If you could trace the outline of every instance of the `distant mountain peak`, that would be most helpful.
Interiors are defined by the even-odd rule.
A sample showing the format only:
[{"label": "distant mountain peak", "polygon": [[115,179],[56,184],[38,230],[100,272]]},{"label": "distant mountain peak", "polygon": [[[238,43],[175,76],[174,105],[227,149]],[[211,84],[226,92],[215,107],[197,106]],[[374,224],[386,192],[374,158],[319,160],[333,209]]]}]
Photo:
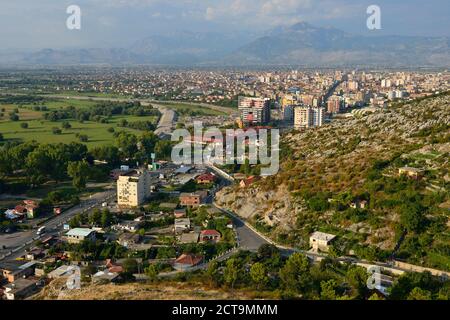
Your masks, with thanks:
[{"label": "distant mountain peak", "polygon": [[302,21],[304,22],[299,22],[287,28],[290,30],[295,31],[300,31],[315,30],[318,28],[314,26],[307,22]]}]

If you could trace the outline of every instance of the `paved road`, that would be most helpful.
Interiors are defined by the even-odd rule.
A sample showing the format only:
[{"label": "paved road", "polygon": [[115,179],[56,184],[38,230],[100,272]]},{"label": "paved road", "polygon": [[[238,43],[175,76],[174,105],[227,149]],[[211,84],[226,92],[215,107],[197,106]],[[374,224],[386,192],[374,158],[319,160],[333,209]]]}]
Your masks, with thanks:
[{"label": "paved road", "polygon": [[217,206],[218,205],[213,204],[214,207],[219,210],[231,217],[231,218],[235,227],[238,238],[238,244],[240,248],[245,249],[252,251],[258,250],[261,245],[270,243],[267,239],[253,230],[241,219],[237,216],[229,211]]},{"label": "paved road", "polygon": [[176,114],[172,109],[168,109],[167,107],[155,104],[152,105],[157,108],[161,113],[161,115],[157,128],[154,132],[158,136],[162,135],[166,135],[167,136],[171,134],[175,124],[176,118]]},{"label": "paved road", "polygon": [[115,197],[116,193],[115,188],[107,191],[97,193],[92,195],[89,199],[81,201],[80,204],[64,212],[60,215],[53,218],[41,225],[46,227],[46,233],[40,237],[36,234],[36,230],[0,235],[0,246],[5,245],[7,248],[0,253],[0,258],[6,254],[8,255],[4,259],[9,260],[14,259],[25,254],[25,249],[29,248],[35,240],[46,236],[59,234],[62,230],[62,226],[78,213],[100,206],[103,202],[111,200]]}]

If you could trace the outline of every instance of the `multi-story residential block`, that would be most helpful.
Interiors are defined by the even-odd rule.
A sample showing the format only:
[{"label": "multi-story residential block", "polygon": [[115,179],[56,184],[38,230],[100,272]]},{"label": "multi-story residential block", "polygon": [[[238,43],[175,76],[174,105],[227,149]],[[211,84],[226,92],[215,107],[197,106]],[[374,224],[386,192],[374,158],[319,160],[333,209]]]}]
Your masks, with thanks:
[{"label": "multi-story residential block", "polygon": [[320,126],[323,124],[323,120],[324,108],[316,108],[305,106],[298,106],[294,108],[294,125],[295,129],[302,129]]},{"label": "multi-story residential block", "polygon": [[264,98],[242,97],[238,97],[238,105],[240,116],[240,118],[244,124],[250,125],[257,124],[265,124],[270,121],[270,99]]},{"label": "multi-story residential block", "polygon": [[179,199],[180,199],[180,203],[182,206],[193,207],[197,207],[204,203],[204,202],[207,197],[207,192],[204,190],[203,190],[191,193],[181,193]]},{"label": "multi-story residential block", "polygon": [[136,207],[140,205],[150,196],[151,192],[151,179],[150,175],[147,170],[132,170],[119,176],[117,183],[117,189],[118,205],[121,207]]},{"label": "multi-story residential block", "polygon": [[335,113],[340,113],[341,109],[342,103],[341,97],[337,96],[332,96],[328,99],[327,104],[327,112],[330,113],[337,114]]}]

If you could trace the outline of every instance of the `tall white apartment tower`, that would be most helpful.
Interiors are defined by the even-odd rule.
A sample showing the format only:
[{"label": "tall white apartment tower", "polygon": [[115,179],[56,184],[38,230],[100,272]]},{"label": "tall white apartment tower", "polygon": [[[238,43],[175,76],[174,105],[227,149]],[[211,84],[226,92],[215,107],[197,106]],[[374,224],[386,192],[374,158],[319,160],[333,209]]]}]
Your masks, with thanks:
[{"label": "tall white apartment tower", "polygon": [[295,129],[303,129],[315,127],[322,126],[323,122],[324,108],[315,108],[307,106],[298,106],[294,108],[294,125]]},{"label": "tall white apartment tower", "polygon": [[136,207],[141,205],[150,196],[151,192],[151,178],[149,172],[146,170],[132,170],[119,176],[117,183],[117,195],[118,203],[119,207]]}]

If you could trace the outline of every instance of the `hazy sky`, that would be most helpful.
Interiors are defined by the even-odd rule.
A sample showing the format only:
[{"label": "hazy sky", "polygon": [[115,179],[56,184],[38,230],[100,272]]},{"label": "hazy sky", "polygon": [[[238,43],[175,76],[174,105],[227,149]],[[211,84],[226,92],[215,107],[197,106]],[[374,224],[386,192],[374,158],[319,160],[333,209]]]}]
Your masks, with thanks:
[{"label": "hazy sky", "polygon": [[[372,31],[372,34],[389,34],[439,36],[450,36],[450,1],[446,0],[169,0],[70,0],[0,0],[0,48],[51,48],[78,47],[126,47],[145,36],[182,30],[222,32],[243,32],[260,33],[279,25],[288,25],[301,21],[305,21],[318,26],[331,26],[353,33],[368,33],[366,26],[366,8],[372,4],[380,5],[382,16],[382,30]],[[81,30],[68,31],[65,24],[67,18],[66,7],[74,4],[80,6],[82,11]]]}]

